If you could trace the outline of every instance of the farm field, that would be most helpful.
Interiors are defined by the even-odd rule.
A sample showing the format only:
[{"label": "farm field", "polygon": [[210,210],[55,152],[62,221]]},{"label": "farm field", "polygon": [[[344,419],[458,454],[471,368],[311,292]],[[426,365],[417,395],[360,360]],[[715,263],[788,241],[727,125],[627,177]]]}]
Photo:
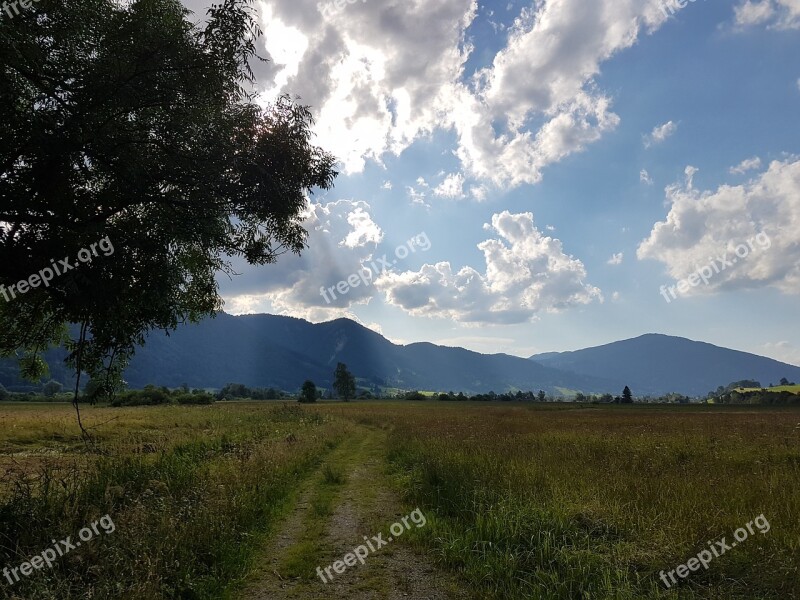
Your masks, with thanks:
[{"label": "farm field", "polygon": [[[800,409],[788,407],[441,403],[431,402],[322,403],[311,407],[267,402],[218,403],[214,405],[84,409],[84,417],[97,442],[90,452],[81,441],[68,405],[0,404],[0,567],[13,567],[106,514],[116,527],[14,585],[0,578],[0,598],[467,598],[552,599],[593,598],[800,598],[799,552],[800,536]],[[424,523],[324,584],[316,567],[326,567],[416,509],[425,515]],[[725,537],[730,548],[682,578],[676,568]],[[750,523],[752,532],[734,546],[734,532]],[[678,583],[667,588],[659,576],[672,570]]]}]

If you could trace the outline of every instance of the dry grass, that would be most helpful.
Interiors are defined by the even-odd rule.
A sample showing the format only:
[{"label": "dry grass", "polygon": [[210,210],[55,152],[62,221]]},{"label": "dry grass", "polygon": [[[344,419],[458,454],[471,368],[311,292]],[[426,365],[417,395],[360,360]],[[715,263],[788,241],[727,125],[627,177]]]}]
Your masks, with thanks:
[{"label": "dry grass", "polygon": [[[438,515],[435,526],[425,530],[444,558],[495,595],[504,598],[631,598],[654,597],[717,598],[800,598],[798,559],[800,496],[800,410],[793,408],[751,407],[579,406],[431,405],[359,405],[330,409],[355,420],[394,427],[390,454],[413,503],[421,503]],[[700,570],[668,593],[658,578],[658,571],[673,569],[707,546],[707,541],[727,536],[762,513],[773,527],[766,535],[757,534],[713,562],[709,571]]]}]

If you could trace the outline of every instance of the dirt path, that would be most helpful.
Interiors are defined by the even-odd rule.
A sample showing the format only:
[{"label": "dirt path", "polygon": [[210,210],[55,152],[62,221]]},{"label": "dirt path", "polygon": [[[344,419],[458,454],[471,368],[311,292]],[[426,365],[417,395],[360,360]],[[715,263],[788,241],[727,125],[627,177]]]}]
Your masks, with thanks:
[{"label": "dirt path", "polygon": [[[298,490],[296,505],[265,550],[260,566],[241,595],[242,600],[304,599],[347,600],[353,599],[424,600],[466,599],[473,598],[454,577],[436,568],[430,558],[420,554],[402,539],[389,542],[391,524],[400,522],[410,511],[406,510],[389,487],[382,456],[386,433],[360,426],[356,434],[334,450],[320,470]],[[365,557],[363,565],[357,562],[338,575],[331,566],[359,546],[366,548],[365,536],[372,542],[381,533],[386,545]],[[333,579],[323,584],[316,567],[329,568]],[[408,527],[415,529],[417,524],[407,518]]]}]

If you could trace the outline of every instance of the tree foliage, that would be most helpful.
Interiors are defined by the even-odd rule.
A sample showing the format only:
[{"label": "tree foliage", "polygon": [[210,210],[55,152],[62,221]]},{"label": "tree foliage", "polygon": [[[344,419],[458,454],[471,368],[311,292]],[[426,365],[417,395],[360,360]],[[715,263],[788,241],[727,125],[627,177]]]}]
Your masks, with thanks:
[{"label": "tree foliage", "polygon": [[19,357],[24,375],[37,380],[47,369],[40,355],[49,345],[66,344],[70,366],[95,378],[119,379],[122,368],[149,330],[172,330],[181,322],[198,320],[222,307],[215,278],[219,271],[232,273],[231,261],[237,257],[255,265],[271,264],[284,252],[300,253],[308,236],[301,223],[307,196],[314,188],[330,188],[336,175],[334,158],[311,143],[312,116],[309,109],[283,97],[263,110],[247,90],[255,83],[249,61],[256,60],[255,41],[260,34],[247,0],[228,0],[209,9],[206,27],[198,29],[179,0],[136,0],[128,4],[108,0],[42,0],[12,19],[0,19],[0,284],[10,287],[68,256],[74,265],[78,252],[105,237],[113,244],[113,254],[98,256],[8,302],[0,301],[0,355]]},{"label": "tree foliage", "polygon": [[629,387],[626,385],[622,393],[622,403],[628,404],[633,403],[633,396],[631,391]]},{"label": "tree foliage", "polygon": [[339,397],[347,401],[355,397],[356,391],[356,386],[355,377],[348,371],[346,364],[339,362],[334,373],[333,387]]},{"label": "tree foliage", "polygon": [[313,381],[307,380],[303,383],[299,400],[302,403],[315,403],[317,400],[317,388]]}]

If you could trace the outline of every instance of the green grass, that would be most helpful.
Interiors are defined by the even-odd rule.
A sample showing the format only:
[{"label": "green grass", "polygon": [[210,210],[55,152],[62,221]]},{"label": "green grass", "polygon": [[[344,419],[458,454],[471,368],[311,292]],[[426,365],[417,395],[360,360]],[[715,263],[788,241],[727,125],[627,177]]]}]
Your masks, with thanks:
[{"label": "green grass", "polygon": [[[611,598],[770,599],[800,597],[800,578],[797,571],[800,499],[800,409],[792,407],[638,406],[462,406],[406,407],[389,405],[350,407],[336,413],[366,422],[394,424],[388,451],[401,490],[406,492],[409,505],[424,509],[430,524],[420,531],[430,549],[489,598],[566,600]],[[659,580],[658,572],[673,569],[707,547],[707,541],[727,536],[762,513],[772,525],[768,535],[757,534],[668,591]]]},{"label": "green grass", "polygon": [[[64,558],[52,570],[40,571],[12,587],[0,587],[0,596],[31,599],[124,598],[137,599],[174,598],[197,599],[226,598],[229,586],[248,570],[262,537],[285,512],[288,500],[300,481],[350,430],[310,409],[261,403],[202,407],[161,407],[87,410],[84,417],[93,428],[101,454],[89,453],[80,443],[68,408],[46,406],[17,410],[2,407],[5,427],[0,432],[0,442],[8,453],[2,459],[8,472],[0,487],[0,564],[14,566],[50,545],[50,539],[71,536],[100,516],[109,513],[116,525],[115,534],[100,537]],[[36,452],[19,452],[34,445]],[[53,433],[62,434],[56,442]]]},{"label": "green grass", "polygon": [[[800,394],[800,385],[794,385],[790,386],[775,386],[767,388],[763,388],[772,392],[781,392],[786,391],[795,394]],[[737,388],[736,391],[741,392],[754,392],[761,391],[762,388]]]}]

